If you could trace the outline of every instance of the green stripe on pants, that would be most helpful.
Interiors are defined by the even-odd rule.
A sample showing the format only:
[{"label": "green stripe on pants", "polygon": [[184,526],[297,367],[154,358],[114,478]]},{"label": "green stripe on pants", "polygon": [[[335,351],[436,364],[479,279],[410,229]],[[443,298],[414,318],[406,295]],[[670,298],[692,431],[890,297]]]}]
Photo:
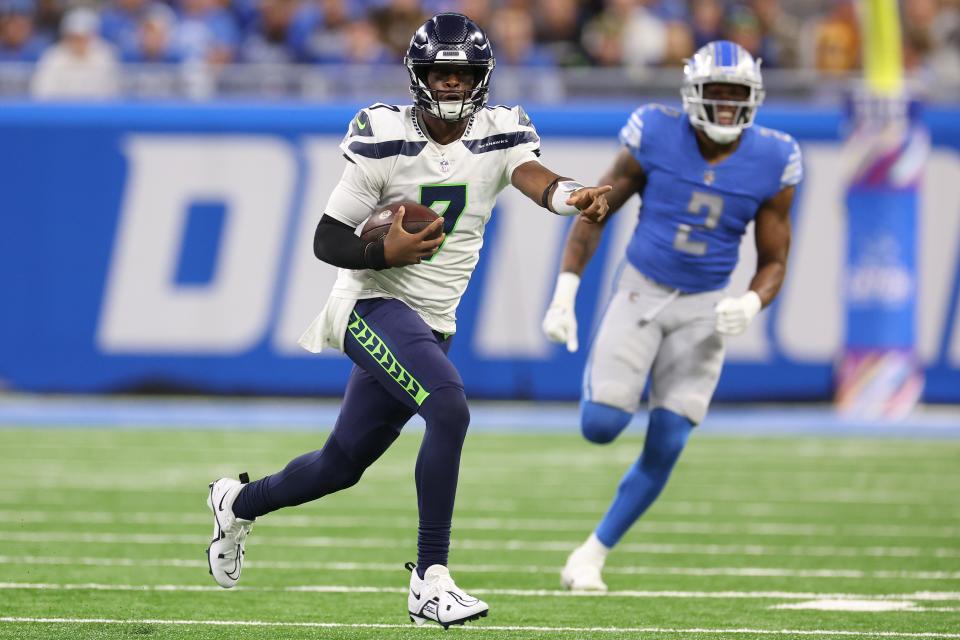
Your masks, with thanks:
[{"label": "green stripe on pants", "polygon": [[396,382],[411,396],[418,406],[422,404],[430,394],[424,388],[399,362],[383,341],[355,311],[351,313],[351,320],[348,326],[347,330]]}]

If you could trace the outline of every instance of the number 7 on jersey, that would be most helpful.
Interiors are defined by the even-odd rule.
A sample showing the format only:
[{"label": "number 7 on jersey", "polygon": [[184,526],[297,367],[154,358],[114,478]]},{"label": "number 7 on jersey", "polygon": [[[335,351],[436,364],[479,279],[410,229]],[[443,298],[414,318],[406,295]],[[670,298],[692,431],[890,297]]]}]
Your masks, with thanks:
[{"label": "number 7 on jersey", "polygon": [[[457,224],[468,203],[468,184],[426,184],[420,186],[420,193],[419,200],[421,204],[432,209],[444,218],[443,232],[448,236],[454,232]],[[443,209],[439,211],[433,206],[437,204],[445,205]],[[437,251],[428,261],[436,257],[443,245]]]}]

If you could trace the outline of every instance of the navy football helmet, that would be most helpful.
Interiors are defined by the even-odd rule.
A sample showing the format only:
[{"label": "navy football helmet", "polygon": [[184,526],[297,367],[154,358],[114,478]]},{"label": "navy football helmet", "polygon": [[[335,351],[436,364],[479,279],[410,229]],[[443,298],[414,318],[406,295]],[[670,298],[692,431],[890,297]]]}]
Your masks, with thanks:
[{"label": "navy football helmet", "polygon": [[[448,121],[458,121],[468,117],[487,103],[490,79],[495,62],[490,42],[483,30],[466,16],[455,13],[441,13],[428,20],[413,34],[404,62],[410,77],[410,90],[416,105],[437,118]],[[475,80],[473,90],[462,92],[460,100],[440,100],[436,91],[431,90],[426,78],[431,67],[438,64],[451,65],[465,65],[473,70]]]}]

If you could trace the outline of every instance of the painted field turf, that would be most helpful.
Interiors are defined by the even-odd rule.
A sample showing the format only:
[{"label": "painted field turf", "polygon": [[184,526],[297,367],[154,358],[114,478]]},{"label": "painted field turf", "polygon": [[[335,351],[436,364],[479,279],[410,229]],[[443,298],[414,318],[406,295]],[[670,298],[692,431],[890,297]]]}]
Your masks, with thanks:
[{"label": "painted field turf", "polygon": [[[605,447],[590,445],[575,435],[474,433],[467,438],[455,517],[451,569],[460,586],[490,602],[490,617],[449,635],[490,639],[543,638],[960,638],[960,440],[735,437],[695,434],[662,498],[610,557],[605,577],[613,593],[600,597],[559,592],[559,570],[568,552],[586,536],[604,510],[624,469],[634,460],[643,440],[634,434]],[[437,627],[416,629],[406,620],[406,561],[415,559],[416,522],[413,465],[421,432],[406,433],[354,488],[315,503],[265,516],[256,525],[247,545],[247,563],[239,588],[223,591],[208,577],[204,552],[212,527],[204,502],[209,480],[247,470],[255,478],[322,444],[324,433],[53,429],[0,429],[0,638],[423,638],[445,633]]]}]

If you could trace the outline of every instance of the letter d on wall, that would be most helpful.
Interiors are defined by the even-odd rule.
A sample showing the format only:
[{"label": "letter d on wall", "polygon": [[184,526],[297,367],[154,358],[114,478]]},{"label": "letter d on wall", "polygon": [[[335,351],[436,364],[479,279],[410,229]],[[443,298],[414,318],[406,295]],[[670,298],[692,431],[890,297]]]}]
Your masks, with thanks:
[{"label": "letter d on wall", "polygon": [[[297,170],[291,149],[280,139],[256,136],[143,136],[127,138],[128,180],[98,330],[98,346],[106,352],[229,354],[244,351],[262,338],[269,320]],[[210,228],[215,229],[202,250],[215,252],[215,256],[199,256],[210,263],[203,280],[186,282],[179,276],[183,269],[191,211],[210,209],[210,202],[222,212],[222,221]]]}]

